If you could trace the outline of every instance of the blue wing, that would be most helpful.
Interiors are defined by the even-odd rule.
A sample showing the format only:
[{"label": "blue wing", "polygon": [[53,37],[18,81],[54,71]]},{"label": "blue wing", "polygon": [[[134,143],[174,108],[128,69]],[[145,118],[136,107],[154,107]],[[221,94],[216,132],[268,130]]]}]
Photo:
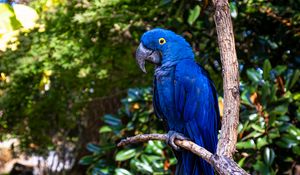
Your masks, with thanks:
[{"label": "blue wing", "polygon": [[166,120],[167,120],[162,111],[159,104],[159,97],[156,86],[157,85],[156,78],[154,78],[153,87],[153,102],[154,112],[157,117],[161,120],[163,121],[164,126],[166,130],[169,130],[169,128],[168,124]]},{"label": "blue wing", "polygon": [[[207,75],[206,71],[193,60],[183,60],[176,66],[175,77],[175,103],[177,115],[183,119],[185,127],[184,128],[183,134],[191,138],[194,142],[210,151],[210,152],[215,153],[217,146],[218,127],[220,120],[217,96],[216,91],[212,82]],[[214,172],[210,165],[203,160],[190,153],[182,153],[182,160],[185,165],[183,167],[190,167],[186,169],[187,174],[200,174],[204,173],[205,175],[214,174]]]}]

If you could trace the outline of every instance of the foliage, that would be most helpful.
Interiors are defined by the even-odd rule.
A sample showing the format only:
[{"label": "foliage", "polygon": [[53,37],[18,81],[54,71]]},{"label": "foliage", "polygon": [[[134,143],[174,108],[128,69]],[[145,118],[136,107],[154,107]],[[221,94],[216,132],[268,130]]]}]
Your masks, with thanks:
[{"label": "foliage", "polygon": [[239,131],[237,148],[240,152],[237,157],[240,166],[244,167],[252,172],[256,171],[262,174],[282,174],[288,170],[292,174],[293,165],[300,157],[300,137],[299,139],[300,130],[298,127],[300,119],[299,114],[299,92],[294,94],[291,92],[300,74],[299,70],[288,70],[286,66],[279,65],[273,68],[271,66],[270,62],[266,59],[263,65],[263,69],[248,69],[247,72],[248,78],[253,81],[247,82],[242,82],[242,104],[241,122],[239,126]]},{"label": "foliage", "polygon": [[[40,15],[36,26],[28,31],[18,25],[11,30],[18,32],[5,51],[0,52],[0,124],[1,138],[9,134],[20,139],[24,150],[43,152],[57,147],[55,138],[59,137],[76,143],[80,140],[80,128],[89,129],[85,124],[89,119],[86,115],[88,110],[97,111],[86,107],[100,97],[105,97],[132,87],[151,86],[152,70],[146,75],[142,75],[136,66],[133,56],[140,37],[145,30],[155,27],[164,27],[183,35],[191,44],[195,52],[196,58],[209,72],[220,94],[222,94],[221,66],[212,15],[212,10],[207,1],[152,0],[148,1],[134,0],[98,0],[88,1],[42,0],[29,3]],[[237,53],[240,65],[241,87],[241,122],[239,126],[238,151],[236,158],[241,166],[254,174],[281,174],[294,171],[299,159],[299,121],[300,107],[299,75],[300,57],[299,53],[300,1],[280,1],[242,0],[230,2],[231,15],[233,19]],[[149,174],[151,169],[154,173],[169,174],[175,162],[170,150],[161,142],[152,142],[141,145],[132,145],[126,148],[116,148],[114,144],[124,137],[134,135],[138,133],[163,132],[161,124],[152,114],[150,89],[131,89],[121,108],[117,114],[100,116],[97,122],[104,123],[99,133],[88,133],[92,135],[99,135],[99,142],[88,143],[87,148],[91,153],[82,159],[81,163],[90,165],[89,173],[106,172],[118,174]],[[10,9],[11,20],[16,20],[14,12],[9,6],[4,5]],[[133,109],[136,105],[140,109]]]},{"label": "foliage", "polygon": [[[95,3],[87,8],[94,13],[85,13],[84,2],[67,2],[71,4],[63,2],[53,7],[48,7],[46,3],[35,2],[34,6],[39,11],[44,11],[41,15],[41,25],[29,33],[25,32],[20,34],[19,39],[20,45],[17,51],[9,50],[1,54],[1,73],[6,76],[5,81],[1,81],[1,96],[0,103],[4,113],[1,119],[4,122],[2,130],[7,133],[11,133],[18,136],[22,136],[24,148],[30,148],[27,146],[31,143],[38,145],[40,150],[53,145],[51,137],[58,135],[64,135],[77,130],[80,118],[85,111],[84,106],[95,97],[102,96],[110,92],[122,90],[130,85],[134,84],[136,80],[129,77],[137,77],[137,71],[132,57],[133,41],[125,37],[121,40],[117,40],[116,36],[123,36],[128,24],[123,25],[122,20],[117,18],[111,19],[107,15],[112,13],[114,9],[113,2],[108,1],[105,5]],[[77,137],[76,131],[74,135],[70,135],[70,137]],[[89,17],[89,21],[83,20]],[[91,15],[86,18],[85,15]]]},{"label": "foliage", "polygon": [[[86,165],[90,165],[89,172],[92,174],[116,174],[120,175],[139,174],[162,174],[171,172],[170,166],[175,164],[175,158],[163,142],[159,141],[150,141],[142,145],[134,145],[124,148],[117,148],[116,145],[117,141],[118,141],[126,136],[145,133],[152,133],[163,132],[162,127],[163,129],[162,123],[158,121],[158,120],[153,113],[151,89],[149,88],[143,89],[128,89],[128,96],[122,100],[122,108],[120,108],[117,115],[106,115],[102,118],[105,124],[101,127],[99,131],[101,139],[99,144],[95,144],[89,143],[86,148],[93,154],[83,157],[79,163]],[[153,125],[153,123],[157,123],[157,125]]]}]

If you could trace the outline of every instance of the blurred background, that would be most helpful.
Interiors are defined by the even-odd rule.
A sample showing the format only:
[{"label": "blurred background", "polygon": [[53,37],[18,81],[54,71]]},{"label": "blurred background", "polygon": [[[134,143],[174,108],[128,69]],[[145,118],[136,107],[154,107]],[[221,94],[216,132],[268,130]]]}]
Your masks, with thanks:
[{"label": "blurred background", "polygon": [[[148,74],[142,74],[135,62],[134,55],[141,36],[145,31],[157,27],[170,29],[183,36],[191,43],[198,62],[208,71],[218,90],[220,108],[223,110],[221,65],[213,16],[213,8],[208,0],[91,0],[41,0],[37,1],[21,0],[10,1],[1,0],[0,9],[0,174],[87,174],[100,175],[109,174],[124,175],[147,174],[173,174],[176,162],[173,154],[164,142],[156,141],[117,148],[116,143],[125,137],[143,133],[164,133],[163,124],[153,115],[152,100],[152,87],[153,66],[147,65]],[[237,53],[240,65],[240,88],[241,94],[240,119],[237,149],[235,159],[241,167],[252,174],[272,175],[277,174],[300,175],[300,85],[299,81],[300,71],[300,0],[238,0],[229,2],[233,21]]]}]

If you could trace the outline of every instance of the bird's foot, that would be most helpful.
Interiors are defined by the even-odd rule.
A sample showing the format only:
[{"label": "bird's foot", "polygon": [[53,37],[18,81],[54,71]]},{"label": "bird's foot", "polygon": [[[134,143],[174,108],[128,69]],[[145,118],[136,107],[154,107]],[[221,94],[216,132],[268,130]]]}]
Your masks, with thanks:
[{"label": "bird's foot", "polygon": [[177,139],[182,140],[189,140],[191,139],[184,136],[184,135],[175,131],[170,130],[167,135],[168,136],[167,141],[168,145],[174,149],[174,150],[179,151],[181,150],[180,147],[175,144],[175,140]]}]

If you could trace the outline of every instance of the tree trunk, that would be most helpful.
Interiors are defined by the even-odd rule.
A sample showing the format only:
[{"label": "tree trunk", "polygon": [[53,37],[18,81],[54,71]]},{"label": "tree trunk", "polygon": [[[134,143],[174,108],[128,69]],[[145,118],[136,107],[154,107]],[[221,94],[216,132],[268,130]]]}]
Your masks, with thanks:
[{"label": "tree trunk", "polygon": [[222,121],[221,135],[218,144],[217,155],[223,155],[228,157],[232,157],[232,154],[235,152],[237,139],[237,128],[239,121],[239,107],[240,103],[239,88],[239,81],[238,62],[236,53],[232,22],[230,14],[229,5],[227,0],[217,0],[214,2],[215,8],[214,18],[218,37],[218,41],[222,66],[223,85],[224,95],[224,109]]}]

